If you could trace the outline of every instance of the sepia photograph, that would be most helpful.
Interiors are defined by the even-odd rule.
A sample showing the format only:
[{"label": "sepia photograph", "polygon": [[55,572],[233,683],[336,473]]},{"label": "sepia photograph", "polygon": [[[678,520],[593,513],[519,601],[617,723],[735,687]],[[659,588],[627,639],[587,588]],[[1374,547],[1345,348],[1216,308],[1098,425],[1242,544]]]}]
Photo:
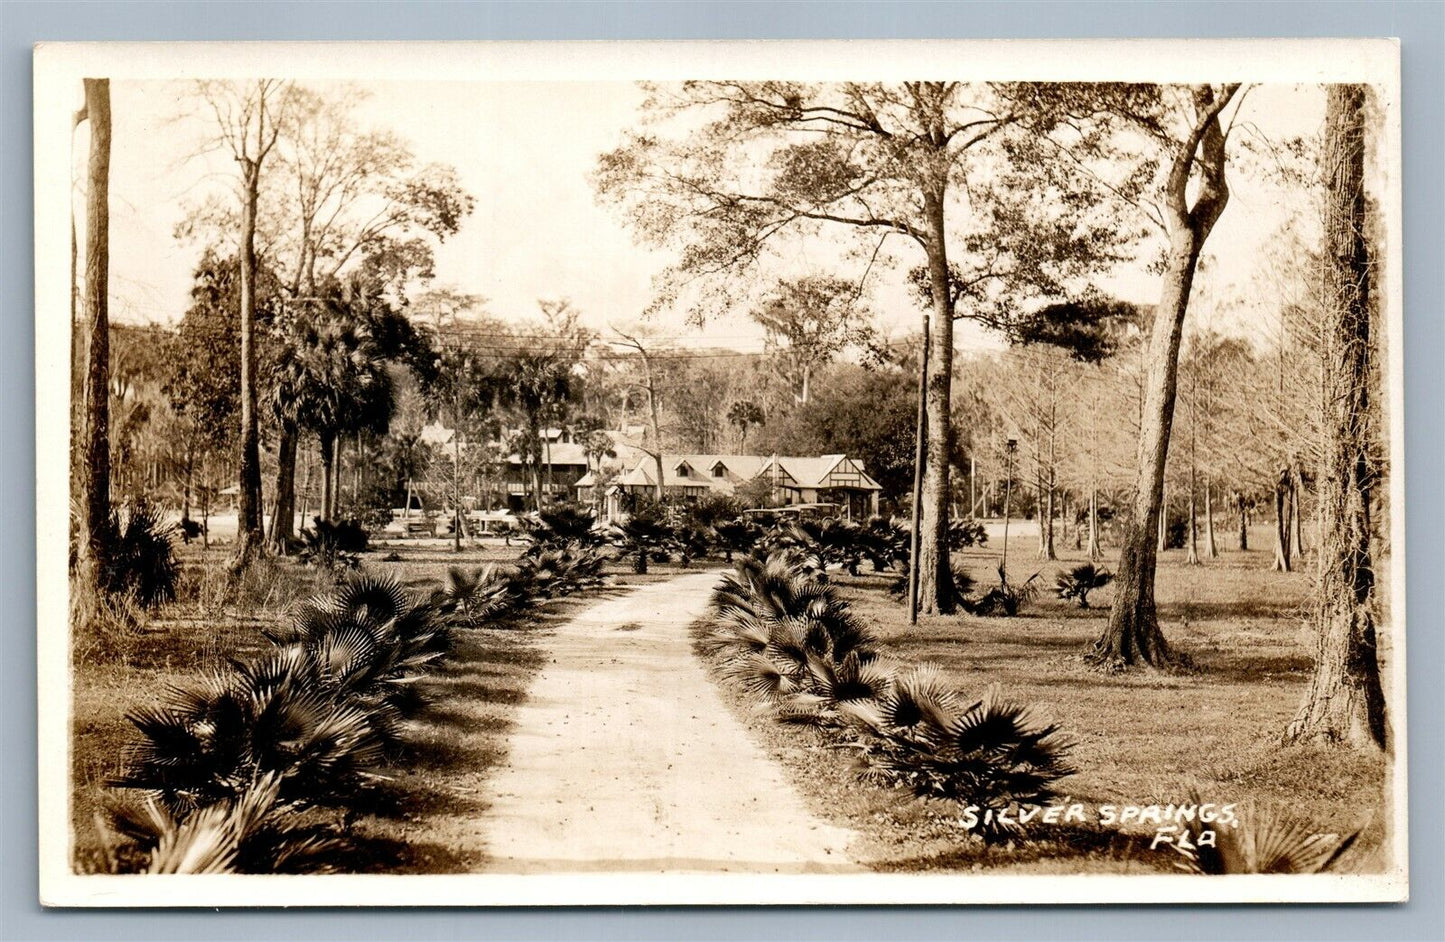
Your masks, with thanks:
[{"label": "sepia photograph", "polygon": [[1399,45],[1391,40],[976,41],[200,44],[40,44],[34,54],[41,902],[58,906],[1393,902],[1407,899]]}]

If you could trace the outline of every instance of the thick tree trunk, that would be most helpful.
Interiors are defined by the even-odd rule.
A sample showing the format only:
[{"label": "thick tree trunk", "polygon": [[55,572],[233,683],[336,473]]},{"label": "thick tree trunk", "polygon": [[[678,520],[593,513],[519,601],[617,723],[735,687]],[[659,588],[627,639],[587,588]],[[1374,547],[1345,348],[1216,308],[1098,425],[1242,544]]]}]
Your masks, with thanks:
[{"label": "thick tree trunk", "polygon": [[277,450],[277,467],[274,504],[271,525],[270,542],[273,552],[284,556],[288,544],[294,537],[295,495],[295,470],[298,439],[298,430],[284,421],[280,429]]},{"label": "thick tree trunk", "polygon": [[[1165,474],[1177,390],[1179,349],[1189,297],[1200,251],[1228,201],[1225,140],[1218,117],[1239,87],[1227,86],[1218,97],[1208,85],[1194,88],[1195,124],[1189,138],[1174,156],[1166,188],[1170,240],[1161,293],[1150,337],[1141,413],[1138,472],[1115,584],[1116,592],[1108,626],[1091,651],[1091,659],[1112,668],[1142,663],[1162,668],[1181,660],[1170,650],[1159,627],[1153,596],[1157,555],[1154,539],[1160,516]],[[1187,199],[1194,168],[1199,170],[1196,198],[1192,209]]]},{"label": "thick tree trunk", "polygon": [[262,520],[258,414],[256,336],[255,324],[257,259],[255,249],[255,232],[259,193],[259,164],[254,161],[243,161],[243,198],[240,246],[240,396],[241,418],[239,478],[238,536],[234,567],[243,569],[254,556],[263,552],[264,535]]},{"label": "thick tree trunk", "polygon": [[109,230],[108,219],[108,192],[111,140],[110,88],[108,79],[85,79],[83,83],[90,134],[87,179],[84,307],[89,336],[84,394],[85,402],[79,507],[82,516],[77,537],[80,560],[80,575],[88,587],[95,588],[110,550],[110,490],[108,261]]},{"label": "thick tree trunk", "polygon": [[947,540],[949,509],[949,459],[952,442],[951,409],[951,389],[953,342],[953,312],[951,308],[945,237],[943,194],[941,185],[937,191],[925,194],[925,214],[928,220],[927,249],[932,308],[929,353],[926,369],[926,403],[927,415],[926,448],[919,527],[918,580],[919,612],[926,614],[950,614],[956,607]]},{"label": "thick tree trunk", "polygon": [[1236,494],[1236,501],[1239,525],[1238,534],[1239,548],[1241,552],[1249,550],[1248,535],[1248,528],[1249,520],[1245,497],[1241,494]]},{"label": "thick tree trunk", "polygon": [[1092,659],[1111,667],[1125,667],[1140,664],[1167,668],[1178,660],[1159,627],[1154,600],[1155,571],[1164,528],[1164,481],[1177,387],[1178,354],[1190,290],[1202,241],[1187,232],[1175,232],[1161,297],[1151,334],[1139,452],[1139,468],[1130,515],[1125,525],[1118,572],[1115,579],[1116,593],[1107,628],[1091,650]]},{"label": "thick tree trunk", "polygon": [[1370,464],[1368,427],[1371,414],[1370,263],[1363,178],[1365,87],[1333,84],[1328,91],[1323,165],[1327,183],[1324,262],[1325,306],[1322,436],[1317,489],[1320,511],[1320,538],[1315,618],[1317,637],[1315,670],[1300,710],[1286,732],[1285,740],[1387,746],[1387,720],[1377,658],[1370,508],[1374,473]]}]

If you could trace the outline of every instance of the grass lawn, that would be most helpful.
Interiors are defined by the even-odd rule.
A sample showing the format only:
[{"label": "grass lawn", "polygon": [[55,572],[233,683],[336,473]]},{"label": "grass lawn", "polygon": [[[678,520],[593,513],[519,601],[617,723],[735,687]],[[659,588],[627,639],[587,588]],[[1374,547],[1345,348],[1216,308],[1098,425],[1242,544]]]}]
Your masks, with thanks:
[{"label": "grass lawn", "polygon": [[[403,755],[380,784],[363,795],[350,795],[347,808],[316,810],[344,827],[357,847],[346,866],[358,872],[445,873],[471,871],[484,860],[475,820],[484,808],[483,786],[491,769],[504,759],[512,717],[542,661],[537,644],[539,633],[615,588],[540,604],[506,628],[458,631],[454,652],[423,683],[428,707],[410,726]],[[186,573],[180,599],[152,614],[138,630],[76,640],[72,696],[72,767],[73,863],[79,872],[94,872],[103,863],[101,817],[108,790],[104,784],[121,771],[126,747],[136,734],[125,713],[154,700],[166,685],[194,682],[226,660],[261,653],[269,646],[262,629],[283,623],[290,604],[327,587],[328,576],[289,560],[257,567],[240,589],[228,586],[222,575],[231,547],[214,545],[205,556],[195,544],[180,551]],[[442,541],[411,541],[384,545],[364,555],[362,565],[370,571],[395,571],[403,582],[421,592],[438,586],[450,566],[475,566],[514,560],[524,547],[484,544],[455,553]],[[617,587],[665,579],[679,571],[678,564],[654,564],[648,576],[633,575],[628,561],[607,563],[610,584]]]},{"label": "grass lawn", "polygon": [[[1165,552],[1158,571],[1157,600],[1168,640],[1193,658],[1198,672],[1172,675],[1143,672],[1108,675],[1089,668],[1079,656],[1104,627],[1113,588],[1092,592],[1089,611],[1052,597],[1054,574],[1083,560],[1083,554],[1067,550],[1058,562],[1038,562],[1036,537],[1010,539],[1010,570],[1015,581],[1039,571],[1040,595],[1017,618],[923,617],[910,627],[902,601],[887,592],[896,575],[834,576],[856,613],[880,635],[889,656],[908,663],[934,661],[965,694],[977,695],[996,682],[1010,698],[1029,703],[1075,736],[1074,774],[1060,784],[1071,800],[1093,806],[1184,802],[1194,788],[1204,802],[1279,801],[1323,831],[1364,830],[1344,869],[1378,870],[1384,866],[1386,759],[1368,752],[1280,745],[1281,736],[1301,701],[1311,668],[1309,637],[1300,618],[1313,578],[1308,572],[1274,573],[1269,551],[1229,552],[1201,567],[1186,566],[1182,550]],[[1009,848],[986,849],[960,840],[956,808],[860,782],[854,764],[815,730],[776,724],[729,691],[726,695],[770,752],[787,765],[815,811],[831,821],[863,831],[862,860],[878,868],[993,868],[1031,872],[1129,872],[1173,868],[1177,854],[1147,850],[1153,826],[1108,831],[1048,829],[1050,838]],[[983,590],[997,579],[998,548],[992,546],[955,555]],[[1389,661],[1389,640],[1382,631],[1382,659]]]}]

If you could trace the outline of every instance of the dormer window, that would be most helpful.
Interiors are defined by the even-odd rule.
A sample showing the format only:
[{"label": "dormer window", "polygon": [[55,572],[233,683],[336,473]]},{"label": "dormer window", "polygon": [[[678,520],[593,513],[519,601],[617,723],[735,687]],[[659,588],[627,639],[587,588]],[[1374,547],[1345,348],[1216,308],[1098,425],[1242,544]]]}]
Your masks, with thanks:
[{"label": "dormer window", "polygon": [[726,471],[725,466],[720,462],[713,466],[712,473],[714,478],[721,478],[725,477]]},{"label": "dormer window", "polygon": [[679,465],[676,470],[679,477],[685,478],[689,476],[688,471],[688,465]]}]

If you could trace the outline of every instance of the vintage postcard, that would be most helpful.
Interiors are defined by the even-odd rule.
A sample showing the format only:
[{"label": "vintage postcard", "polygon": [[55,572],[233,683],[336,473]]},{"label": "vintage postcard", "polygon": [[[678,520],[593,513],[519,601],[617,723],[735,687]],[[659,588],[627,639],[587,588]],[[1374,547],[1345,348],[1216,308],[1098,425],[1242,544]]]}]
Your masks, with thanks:
[{"label": "vintage postcard", "polygon": [[1227,41],[154,44],[41,44],[35,54],[41,896],[53,906],[1393,902],[1407,898],[1399,48],[1392,40]]}]

